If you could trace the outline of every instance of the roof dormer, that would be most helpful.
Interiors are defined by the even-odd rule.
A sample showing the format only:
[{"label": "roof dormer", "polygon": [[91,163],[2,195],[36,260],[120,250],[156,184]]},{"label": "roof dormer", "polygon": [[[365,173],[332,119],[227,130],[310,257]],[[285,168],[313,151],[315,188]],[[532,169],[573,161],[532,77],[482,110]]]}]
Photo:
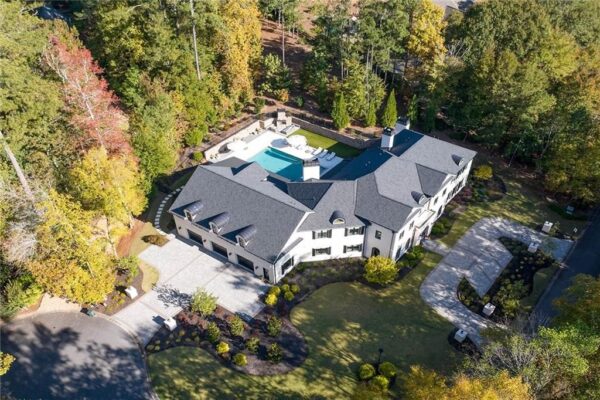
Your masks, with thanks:
[{"label": "roof dormer", "polygon": [[192,222],[195,220],[200,213],[204,206],[204,205],[201,200],[199,200],[193,203],[192,203],[186,207],[183,211],[186,218],[187,219]]},{"label": "roof dormer", "polygon": [[339,210],[335,210],[332,214],[330,218],[330,222],[334,225],[346,224],[345,223],[345,218],[344,214],[340,211]]},{"label": "roof dormer", "polygon": [[218,215],[209,222],[211,229],[214,233],[219,234],[224,226],[228,223],[230,219],[230,215],[229,212],[224,212]]},{"label": "roof dormer", "polygon": [[236,238],[237,242],[240,246],[245,247],[249,244],[250,240],[253,238],[257,231],[256,227],[253,225],[249,225],[241,230],[236,236]]}]

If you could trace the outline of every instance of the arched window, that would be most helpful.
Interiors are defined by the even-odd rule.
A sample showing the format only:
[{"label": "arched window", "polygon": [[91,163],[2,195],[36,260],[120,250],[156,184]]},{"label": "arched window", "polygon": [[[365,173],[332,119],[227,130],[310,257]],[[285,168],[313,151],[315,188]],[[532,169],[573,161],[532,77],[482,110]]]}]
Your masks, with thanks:
[{"label": "arched window", "polygon": [[379,256],[380,254],[380,250],[378,248],[374,247],[373,246],[371,253],[372,258],[374,256]]}]

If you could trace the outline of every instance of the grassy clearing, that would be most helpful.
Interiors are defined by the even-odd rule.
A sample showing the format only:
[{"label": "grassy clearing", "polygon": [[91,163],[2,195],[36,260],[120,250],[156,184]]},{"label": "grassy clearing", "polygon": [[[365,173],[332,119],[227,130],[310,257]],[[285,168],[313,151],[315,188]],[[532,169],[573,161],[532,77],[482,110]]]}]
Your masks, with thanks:
[{"label": "grassy clearing", "polygon": [[310,355],[301,367],[287,374],[268,377],[257,377],[240,374],[223,366],[203,350],[194,348],[176,348],[150,355],[148,361],[151,379],[158,394],[162,399],[267,398],[289,399],[296,398],[348,398],[354,389],[356,369],[363,362],[377,360],[378,348],[384,348],[383,359],[393,362],[404,369],[413,364],[421,364],[427,367],[449,372],[456,366],[461,356],[447,343],[447,336],[454,327],[438,315],[421,300],[419,293],[420,284],[429,272],[440,260],[439,256],[428,253],[420,265],[402,280],[383,290],[377,291],[359,283],[336,283],[322,287],[292,311],[291,319],[305,336],[309,346]]},{"label": "grassy clearing", "polygon": [[580,231],[585,225],[585,221],[569,219],[564,218],[550,208],[550,203],[537,191],[513,179],[502,176],[507,188],[507,194],[501,200],[487,203],[472,204],[462,213],[458,217],[452,226],[448,234],[438,240],[449,246],[453,246],[473,224],[483,217],[489,217],[498,216],[514,220],[532,228],[542,224],[546,221],[559,222],[560,230],[566,233],[571,233],[575,227]]},{"label": "grassy clearing", "polygon": [[306,137],[308,145],[315,148],[320,147],[334,153],[343,158],[353,158],[357,156],[361,153],[361,150],[355,148],[318,134],[301,129],[299,129],[291,135],[300,135]]}]

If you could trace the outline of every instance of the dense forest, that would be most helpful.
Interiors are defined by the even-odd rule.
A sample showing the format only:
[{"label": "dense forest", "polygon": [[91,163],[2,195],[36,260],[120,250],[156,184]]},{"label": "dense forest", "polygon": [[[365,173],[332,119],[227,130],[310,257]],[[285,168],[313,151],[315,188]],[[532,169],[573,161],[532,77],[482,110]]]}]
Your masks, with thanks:
[{"label": "dense forest", "polygon": [[[0,285],[3,289],[0,310],[3,316],[10,316],[38,297],[42,290],[83,303],[98,303],[115,287],[116,244],[132,225],[134,217],[144,210],[154,179],[173,171],[182,147],[200,144],[209,127],[224,119],[234,117],[254,96],[254,86],[261,49],[259,11],[254,1],[196,1],[194,8],[177,1],[136,2],[114,1],[78,3],[71,26],[60,20],[49,21],[38,18],[33,11],[36,5],[16,2],[0,3],[0,97],[0,128],[5,149],[0,159],[0,231],[2,238]],[[24,173],[17,180],[19,168]]]}]

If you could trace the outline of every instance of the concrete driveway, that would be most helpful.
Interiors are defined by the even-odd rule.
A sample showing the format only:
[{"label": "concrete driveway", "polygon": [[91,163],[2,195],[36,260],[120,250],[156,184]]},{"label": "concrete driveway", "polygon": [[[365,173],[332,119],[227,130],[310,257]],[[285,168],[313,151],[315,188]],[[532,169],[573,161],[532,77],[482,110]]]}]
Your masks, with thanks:
[{"label": "concrete driveway", "polygon": [[183,307],[187,306],[194,292],[200,287],[217,296],[219,305],[234,313],[238,313],[247,317],[253,317],[261,311],[264,306],[258,297],[268,289],[268,285],[243,268],[227,263],[216,257],[205,252],[191,242],[171,236],[170,241],[162,247],[150,246],[139,255],[140,259],[153,266],[159,271],[160,277],[155,288],[116,314],[112,317],[128,327],[137,335],[142,343],[147,344],[164,320],[179,313]]},{"label": "concrete driveway", "polygon": [[465,330],[471,339],[479,346],[482,342],[480,331],[485,328],[492,328],[495,324],[470,310],[460,302],[457,296],[458,286],[463,277],[467,279],[480,296],[484,296],[513,257],[498,239],[502,237],[507,237],[527,243],[534,242],[539,243],[541,249],[559,260],[563,260],[574,242],[549,237],[513,221],[499,218],[483,218],[471,227],[426,278],[420,289],[421,296],[434,310],[447,319],[458,328]]},{"label": "concrete driveway", "polygon": [[147,399],[154,398],[146,374],[145,363],[137,343],[132,336],[106,319],[99,317],[91,318],[77,312],[57,312],[37,315],[2,325],[0,338],[2,351],[12,353],[16,358],[9,372],[0,379],[2,395],[18,399]]}]

